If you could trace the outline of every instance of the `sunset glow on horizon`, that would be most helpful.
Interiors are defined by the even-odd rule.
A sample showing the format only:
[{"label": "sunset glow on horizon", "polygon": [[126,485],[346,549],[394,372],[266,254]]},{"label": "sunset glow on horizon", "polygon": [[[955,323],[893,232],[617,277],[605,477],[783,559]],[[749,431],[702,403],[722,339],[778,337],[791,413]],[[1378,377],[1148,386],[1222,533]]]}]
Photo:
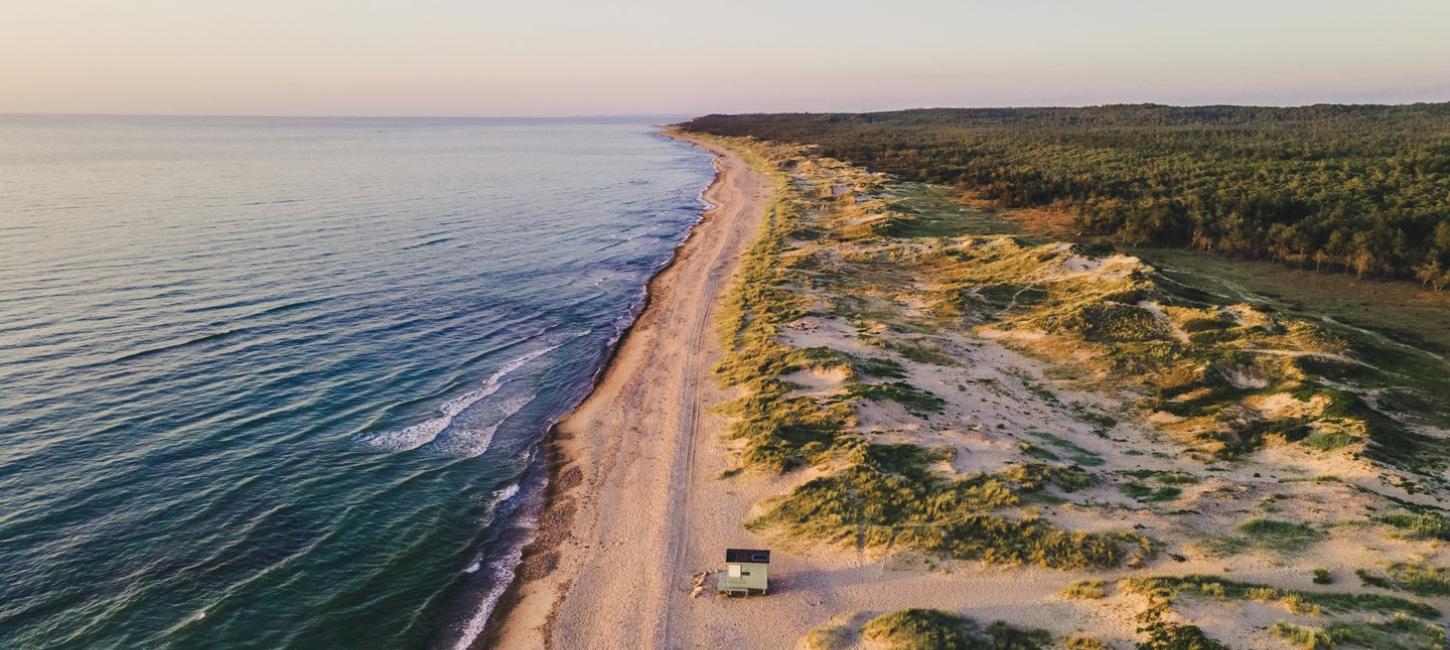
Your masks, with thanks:
[{"label": "sunset glow on horizon", "polygon": [[1450,4],[1441,0],[1222,2],[1190,8],[1177,3],[1048,1],[1007,3],[812,1],[781,4],[757,0],[705,5],[652,0],[619,5],[556,0],[529,3],[465,2],[458,0],[288,3],[272,0],[226,6],[162,0],[121,3],[21,0],[0,6],[0,112],[261,115],[531,116],[779,111],[852,111],[929,106],[1078,105],[1135,102],[1202,104],[1390,103],[1450,100]]}]

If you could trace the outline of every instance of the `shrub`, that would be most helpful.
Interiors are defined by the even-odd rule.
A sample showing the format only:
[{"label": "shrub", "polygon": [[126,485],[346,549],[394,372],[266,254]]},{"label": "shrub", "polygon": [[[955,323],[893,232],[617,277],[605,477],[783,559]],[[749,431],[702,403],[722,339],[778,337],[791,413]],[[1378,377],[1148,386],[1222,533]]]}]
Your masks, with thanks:
[{"label": "shrub", "polygon": [[957,360],[949,355],[938,346],[925,339],[902,339],[884,341],[883,346],[900,354],[907,359],[921,363],[943,366],[953,366],[958,365]]},{"label": "shrub", "polygon": [[986,647],[974,624],[961,616],[938,610],[926,609],[908,609],[875,617],[862,628],[863,636],[869,640],[885,644],[893,650],[975,650]]},{"label": "shrub", "polygon": [[863,443],[847,455],[852,464],[840,472],[811,480],[797,488],[748,525],[756,529],[778,525],[796,537],[830,543],[850,543],[879,548],[894,545],[943,552],[960,559],[974,559],[1003,564],[1030,564],[1061,568],[1113,567],[1124,559],[1124,546],[1135,544],[1147,553],[1152,542],[1137,534],[1074,533],[1060,529],[1038,517],[1011,518],[993,512],[1020,504],[1023,495],[1039,493],[1051,484],[1070,491],[1091,481],[1082,469],[1030,463],[1014,466],[995,474],[978,474],[951,480],[930,469],[943,453],[912,445],[880,445]]},{"label": "shrub", "polygon": [[1388,566],[1388,577],[1378,576],[1362,569],[1356,572],[1365,585],[1408,592],[1423,596],[1450,596],[1450,569],[1442,567],[1430,567],[1423,564],[1395,563]]},{"label": "shrub", "polygon": [[984,633],[972,619],[952,613],[931,609],[906,609],[876,617],[867,623],[861,631],[867,640],[886,645],[890,650],[1037,650],[1051,646],[1053,636],[1045,630],[1016,627],[1001,621],[991,623]]},{"label": "shrub", "polygon": [[811,630],[798,645],[805,650],[841,650],[851,646],[853,639],[853,632],[848,626],[837,623],[832,623]]},{"label": "shrub", "polygon": [[1234,582],[1208,575],[1192,574],[1183,576],[1162,576],[1125,579],[1121,584],[1132,591],[1147,595],[1154,601],[1168,603],[1180,595],[1193,595],[1226,599],[1249,599],[1264,602],[1281,602],[1292,609],[1310,606],[1327,610],[1372,612],[1383,614],[1403,614],[1426,619],[1438,618],[1441,612],[1435,607],[1422,602],[1378,594],[1335,592],[1302,592],[1260,584]]},{"label": "shrub", "polygon": [[1138,650],[1230,650],[1227,646],[1208,637],[1196,626],[1157,620],[1138,630],[1148,635],[1147,641],[1137,644]]},{"label": "shrub", "polygon": [[1320,629],[1281,622],[1277,622],[1270,629],[1270,633],[1304,650],[1331,650],[1335,644],[1328,634]]},{"label": "shrub", "polygon": [[1106,596],[1106,584],[1104,580],[1098,579],[1091,579],[1074,582],[1062,591],[1062,596],[1073,599],[1100,599]]},{"label": "shrub", "polygon": [[1369,648],[1380,650],[1443,650],[1447,647],[1445,631],[1441,627],[1401,615],[1397,615],[1384,622],[1337,622],[1327,625],[1324,631],[1336,645]]},{"label": "shrub", "polygon": [[1074,634],[1065,640],[1065,645],[1068,650],[1110,650],[1108,644],[1101,640],[1096,638],[1078,634]]},{"label": "shrub", "polygon": [[1154,487],[1135,482],[1119,484],[1119,489],[1128,496],[1140,501],[1155,502],[1171,501],[1178,498],[1182,492],[1181,488],[1169,486]]},{"label": "shrub", "polygon": [[1258,546],[1272,550],[1287,552],[1301,550],[1322,538],[1323,534],[1302,523],[1290,522],[1261,518],[1247,521],[1238,526],[1238,531],[1246,535]]},{"label": "shrub", "polygon": [[1450,540],[1450,520],[1440,514],[1427,512],[1416,514],[1409,514],[1403,513],[1381,516],[1377,520],[1403,531],[1405,536],[1411,539],[1433,539]]},{"label": "shrub", "polygon": [[873,384],[854,382],[845,385],[845,394],[836,399],[860,398],[872,400],[891,400],[897,402],[910,411],[919,412],[940,412],[946,404],[944,400],[929,392],[902,381]]}]

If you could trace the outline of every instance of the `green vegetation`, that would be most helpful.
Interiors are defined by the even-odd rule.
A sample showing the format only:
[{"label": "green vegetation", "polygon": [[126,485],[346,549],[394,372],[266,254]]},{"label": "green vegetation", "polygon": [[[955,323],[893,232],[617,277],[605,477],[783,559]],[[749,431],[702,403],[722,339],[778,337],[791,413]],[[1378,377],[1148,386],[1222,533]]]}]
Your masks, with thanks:
[{"label": "green vegetation", "polygon": [[[1435,490],[1445,446],[1415,431],[1439,407],[1433,391],[1450,379],[1419,380],[1447,367],[1409,345],[1246,290],[1206,289],[1100,246],[1049,243],[1013,235],[983,236],[942,188],[899,182],[777,144],[731,142],[755,158],[777,183],[778,194],[719,314],[724,353],[717,376],[743,396],[728,405],[741,471],[787,471],[809,463],[811,475],[790,481],[797,488],[759,503],[747,527],[788,544],[832,546],[933,564],[942,559],[1074,569],[1138,568],[1159,549],[1154,541],[1136,532],[1079,532],[1058,527],[1089,508],[1123,509],[1096,489],[1067,511],[1053,507],[1099,479],[1091,471],[1110,462],[1062,429],[1038,430],[1014,380],[995,378],[1000,368],[927,368],[920,365],[955,366],[995,353],[988,338],[1053,361],[1046,373],[1017,374],[1033,406],[1083,416],[1105,438],[1117,421],[1068,396],[1102,387],[1132,397],[1111,412],[1135,419],[1152,413],[1154,447],[1126,450],[1151,466],[1168,467],[1181,456],[1204,463],[1212,481],[1201,489],[1199,471],[1111,468],[1109,484],[1144,502],[1170,502],[1192,491],[1196,505],[1137,507],[1144,531],[1163,515],[1221,513],[1236,492],[1225,486],[1252,469],[1255,487],[1233,508],[1260,509],[1257,517],[1199,545],[1216,556],[1256,550],[1295,554],[1326,538],[1328,527],[1295,521],[1271,482],[1310,481],[1307,472],[1266,473],[1227,459],[1271,445],[1297,445],[1293,457],[1325,453],[1387,461],[1426,473],[1409,481],[1392,472],[1381,479],[1389,489]],[[1212,601],[1247,600],[1283,608],[1294,616],[1277,635],[1305,647],[1356,646],[1370,639],[1390,647],[1435,647],[1437,607],[1398,596],[1450,596],[1450,571],[1400,563],[1359,573],[1367,583],[1407,594],[1302,591],[1201,575],[1127,578],[1118,590],[1146,594],[1151,606],[1137,618],[1145,649],[1224,648],[1183,617]],[[872,620],[865,640],[897,647],[1041,647],[1053,640],[1001,626],[980,627],[954,614],[907,609]],[[957,447],[891,444],[903,439],[963,441],[941,416],[947,402],[919,386],[950,386],[992,405],[1024,411],[1023,423],[969,423],[969,435],[1018,436],[1020,452],[994,445],[1017,460],[1000,465],[995,454],[966,462],[991,471],[964,473]],[[1357,514],[1363,498],[1376,521],[1411,539],[1448,540],[1450,527],[1434,506],[1420,506],[1366,487],[1355,469],[1353,482],[1312,486],[1304,501],[1357,490],[1377,494],[1345,503]],[[803,640],[823,648],[855,644],[859,620],[820,628]],[[893,401],[927,421],[880,425],[861,400]],[[1093,578],[1065,587],[1064,598],[1104,598],[1107,582]],[[1313,569],[1314,584],[1335,582],[1328,569]],[[1199,598],[1192,610],[1172,612],[1179,598]],[[831,347],[792,348],[786,343],[832,341]],[[1313,521],[1345,521],[1344,509]],[[1129,426],[1112,442],[1131,446]],[[1056,641],[1085,649],[1100,641]],[[1188,449],[1158,448],[1170,439]],[[1275,453],[1248,462],[1271,462]]]},{"label": "green vegetation", "polygon": [[1324,630],[1316,628],[1291,624],[1283,622],[1277,622],[1270,629],[1271,634],[1305,650],[1329,650],[1334,647],[1334,642]]},{"label": "green vegetation", "polygon": [[900,379],[905,377],[905,370],[897,361],[879,357],[860,358],[844,352],[830,348],[818,346],[796,350],[793,356],[798,362],[794,365],[824,368],[845,368],[852,377],[866,376],[883,378]]},{"label": "green vegetation", "polygon": [[1247,600],[1280,605],[1292,613],[1321,616],[1329,612],[1388,616],[1384,622],[1333,621],[1321,629],[1280,622],[1272,628],[1270,633],[1307,650],[1346,647],[1413,649],[1443,648],[1444,633],[1441,628],[1418,619],[1434,619],[1440,615],[1438,609],[1428,604],[1388,596],[1335,592],[1304,592],[1263,585],[1228,581],[1214,576],[1189,575],[1124,579],[1121,583],[1125,589],[1148,596],[1150,607],[1137,617],[1143,625],[1138,631],[1149,635],[1149,641],[1138,646],[1145,649],[1221,649],[1227,647],[1205,636],[1199,628],[1167,621],[1165,617],[1180,597],[1208,598],[1218,600]]},{"label": "green vegetation", "polygon": [[[812,398],[791,395],[791,387],[780,377],[800,368],[816,366],[830,360],[847,361],[847,357],[819,349],[793,350],[776,340],[780,325],[800,315],[800,299],[789,287],[788,269],[778,258],[786,246],[785,242],[798,229],[798,216],[791,203],[779,197],[767,209],[761,233],[743,255],[733,286],[721,302],[717,322],[725,353],[715,372],[723,384],[745,388],[748,395],[726,406],[725,410],[735,416],[730,435],[746,442],[741,457],[743,466],[780,472],[807,463],[811,457],[829,451],[851,418],[849,406],[842,404],[826,405]],[[774,168],[760,152],[744,147],[742,151],[758,169],[768,170]],[[787,184],[783,175],[774,175],[777,191],[783,198]]]},{"label": "green vegetation", "polygon": [[1238,531],[1248,537],[1254,545],[1265,549],[1286,552],[1301,550],[1323,538],[1325,534],[1301,523],[1281,521],[1261,518],[1247,521],[1238,526]]},{"label": "green vegetation", "polygon": [[1360,580],[1362,585],[1387,589],[1393,588],[1389,581],[1383,577],[1374,574],[1364,569],[1357,569],[1355,573]]},{"label": "green vegetation", "polygon": [[1200,478],[1184,471],[1176,470],[1124,470],[1119,473],[1139,479],[1150,479],[1163,485],[1174,486],[1190,485],[1200,483]]},{"label": "green vegetation", "polygon": [[1287,267],[1272,262],[1237,259],[1183,249],[1129,248],[1123,252],[1141,257],[1170,279],[1214,293],[1252,302],[1261,302],[1281,310],[1314,316],[1328,316],[1330,325],[1342,324],[1341,333],[1350,335],[1359,334],[1360,343],[1376,343],[1397,358],[1418,349],[1442,355],[1450,351],[1450,331],[1443,325],[1450,316],[1450,293],[1430,293],[1411,283],[1384,281],[1356,281],[1339,274],[1327,274]]},{"label": "green vegetation", "polygon": [[1328,650],[1340,647],[1356,647],[1380,650],[1429,650],[1446,648],[1444,630],[1440,627],[1410,617],[1396,616],[1384,622],[1365,622],[1361,621],[1333,622],[1322,628],[1279,622],[1269,629],[1272,634],[1304,650]]},{"label": "green vegetation", "polygon": [[1151,502],[1162,502],[1175,500],[1181,495],[1182,489],[1174,486],[1166,486],[1154,487],[1135,482],[1130,482],[1118,485],[1119,489],[1128,496],[1140,501]]},{"label": "green vegetation", "polygon": [[[916,245],[909,257],[880,255],[896,266],[906,265],[934,283],[932,312],[983,322],[1011,337],[1021,335],[1023,349],[1150,395],[1139,406],[1165,414],[1163,429],[1205,453],[1228,457],[1252,451],[1274,441],[1299,442],[1322,449],[1364,443],[1370,456],[1404,466],[1431,468],[1445,455],[1431,438],[1415,433],[1348,390],[1327,387],[1326,369],[1346,365],[1363,370],[1364,382],[1394,383],[1402,380],[1357,362],[1345,339],[1316,324],[1249,303],[1234,303],[1166,280],[1134,258],[1095,256],[1082,247],[1063,244],[1028,245],[1012,237],[966,237],[928,247]],[[1030,287],[1042,292],[1029,304],[1014,298]]]},{"label": "green vegetation", "polygon": [[1450,521],[1440,514],[1427,512],[1417,514],[1399,513],[1378,517],[1377,521],[1387,524],[1402,531],[1404,536],[1410,539],[1431,539],[1450,540]]},{"label": "green vegetation", "polygon": [[1076,444],[1071,441],[1051,433],[1029,428],[1026,433],[1040,439],[1067,454],[1072,462],[1085,467],[1096,467],[1101,466],[1105,463],[1101,456]]},{"label": "green vegetation", "polygon": [[1127,549],[1136,547],[1141,555],[1152,552],[1149,539],[1133,533],[1108,534],[1067,532],[1036,516],[1010,517],[998,512],[1017,506],[1051,486],[1067,492],[1089,485],[1092,479],[1080,468],[1033,463],[1014,466],[996,474],[975,474],[952,480],[933,470],[931,465],[949,459],[949,452],[930,450],[912,444],[883,445],[858,442],[854,451],[843,456],[847,469],[809,481],[781,499],[748,526],[757,529],[780,527],[799,539],[869,548],[905,547],[943,553],[956,558],[1007,564],[1031,564],[1060,568],[1114,567],[1123,562]]},{"label": "green vegetation", "polygon": [[834,621],[825,625],[816,628],[807,633],[799,644],[808,650],[841,650],[851,645],[855,635],[850,626],[843,622]]},{"label": "green vegetation", "polygon": [[822,154],[911,180],[957,185],[1008,207],[1053,206],[1072,214],[1077,230],[1119,242],[1175,245],[1349,273],[1409,278],[1440,289],[1450,281],[1450,104],[1420,104],[1408,106],[1192,107],[1133,105],[1080,108],[938,109],[861,114],[710,115],[685,123],[687,130],[821,145]]},{"label": "green vegetation", "polygon": [[1213,535],[1194,541],[1192,546],[1198,551],[1209,557],[1222,558],[1233,556],[1247,551],[1252,545],[1246,538],[1229,535]]},{"label": "green vegetation", "polygon": [[1362,569],[1356,572],[1365,585],[1408,592],[1422,596],[1450,596],[1450,569],[1443,567],[1431,567],[1423,564],[1403,563],[1393,563],[1388,566],[1386,576],[1381,577]]},{"label": "green vegetation", "polygon": [[999,621],[992,623],[984,632],[973,619],[940,610],[926,609],[907,609],[875,617],[862,628],[863,638],[884,645],[891,650],[1036,650],[1051,646],[1052,636],[1044,630],[1018,628]]},{"label": "green vegetation", "polygon": [[1324,533],[1301,523],[1289,522],[1260,518],[1242,522],[1236,530],[1243,536],[1222,535],[1212,536],[1198,541],[1195,546],[1202,552],[1212,557],[1227,557],[1253,549],[1257,549],[1285,553],[1299,551],[1324,538]]},{"label": "green vegetation", "polygon": [[1299,591],[1259,584],[1235,582],[1209,575],[1187,575],[1134,578],[1125,579],[1122,584],[1126,589],[1149,596],[1156,603],[1170,605],[1179,596],[1192,596],[1225,600],[1251,600],[1259,602],[1280,604],[1291,612],[1306,613],[1329,611],[1376,613],[1386,615],[1401,614],[1427,619],[1439,618],[1439,609],[1425,603],[1391,596],[1363,593]]},{"label": "green vegetation", "polygon": [[900,339],[894,338],[878,342],[882,346],[895,352],[910,360],[922,363],[944,366],[952,366],[957,365],[957,361],[945,352],[937,345],[926,339]]},{"label": "green vegetation", "polygon": [[856,382],[845,385],[845,393],[836,399],[844,399],[859,398],[871,400],[891,400],[899,403],[909,411],[917,413],[939,412],[945,407],[945,401],[930,392],[922,390],[905,382],[898,381],[881,384],[871,384]]},{"label": "green vegetation", "polygon": [[1227,646],[1206,636],[1201,629],[1196,626],[1176,623],[1160,620],[1154,620],[1138,630],[1148,636],[1147,641],[1137,644],[1138,650],[1230,650]]},{"label": "green vegetation", "polygon": [[1329,624],[1325,629],[1329,637],[1336,645],[1367,648],[1378,650],[1446,650],[1446,635],[1442,627],[1404,616],[1396,616],[1385,622],[1338,622]]},{"label": "green vegetation", "polygon": [[1066,638],[1065,643],[1067,650],[1110,650],[1110,646],[1102,640],[1092,637],[1075,634]]},{"label": "green vegetation", "polygon": [[[954,366],[960,362],[931,332],[961,317],[1023,338],[1028,351],[1079,367],[1076,371],[1138,389],[1149,396],[1138,409],[1162,412],[1160,428],[1204,454],[1234,456],[1282,441],[1324,451],[1340,449],[1430,475],[1447,460],[1444,447],[1401,422],[1435,410],[1419,391],[1439,384],[1410,381],[1413,376],[1445,376],[1429,361],[1378,368],[1363,364],[1338,329],[1187,287],[1130,258],[1101,256],[1099,250],[1056,243],[1034,245],[1011,236],[901,239],[899,234],[877,233],[868,247],[846,251],[828,246],[794,248],[803,241],[839,239],[843,228],[889,213],[893,219],[944,219],[954,207],[921,185],[896,183],[780,146],[735,142],[775,175],[780,194],[767,215],[766,231],[748,252],[736,286],[722,310],[721,327],[728,351],[718,370],[723,381],[746,388],[751,396],[732,406],[736,436],[745,441],[742,465],[775,472],[831,458],[854,415],[839,399],[821,400],[791,393],[781,376],[798,368],[844,367],[856,396],[900,400],[913,414],[924,415],[939,409],[935,396],[865,378],[903,379],[904,368],[885,355],[865,360],[833,350],[793,350],[777,341],[780,325],[808,312],[807,304],[825,302],[815,311],[848,320],[858,329],[861,340],[919,363]],[[1030,454],[1093,466],[1093,455],[1044,439]],[[923,316],[902,319],[895,296],[915,294]],[[1398,409],[1392,415],[1379,411],[1359,396],[1359,388],[1378,390],[1374,404]],[[1145,498],[1169,501],[1177,496],[1168,485],[1152,489]],[[1051,390],[1025,382],[1055,403]]]},{"label": "green vegetation", "polygon": [[[943,409],[944,400],[903,381],[863,381],[865,377],[899,378],[906,374],[900,362],[883,358],[862,358],[825,347],[793,349],[781,342],[782,325],[807,313],[806,303],[844,295],[829,310],[858,324],[864,341],[923,364],[956,365],[941,343],[922,335],[902,336],[863,314],[875,308],[859,285],[836,293],[823,288],[842,276],[824,271],[821,260],[791,251],[791,241],[840,236],[840,225],[882,206],[858,193],[876,179],[865,174],[842,186],[833,175],[831,197],[848,188],[840,198],[813,197],[781,170],[801,163],[796,153],[749,143],[731,142],[776,180],[777,197],[767,210],[762,234],[750,246],[720,311],[719,328],[725,352],[716,372],[723,384],[742,387],[744,396],[722,407],[733,419],[730,435],[741,442],[741,468],[783,472],[808,463],[830,470],[774,501],[749,527],[779,530],[799,539],[864,548],[908,548],[939,553],[955,558],[1056,567],[1112,567],[1122,562],[1130,551],[1141,557],[1151,554],[1152,542],[1137,533],[1091,534],[1067,532],[1018,506],[1057,499],[1048,488],[1068,492],[1090,484],[1093,478],[1080,468],[1032,463],[1013,466],[993,474],[953,475],[938,466],[951,459],[951,449],[934,450],[911,444],[870,444],[856,431],[852,399],[889,399],[919,414]],[[848,380],[835,395],[801,395],[785,376],[805,369],[844,369]],[[814,208],[816,201],[839,201],[850,220]],[[879,274],[883,279],[895,271],[888,267]]]},{"label": "green vegetation", "polygon": [[1062,591],[1062,596],[1072,599],[1100,599],[1106,596],[1106,581],[1099,579],[1089,579],[1072,583]]}]

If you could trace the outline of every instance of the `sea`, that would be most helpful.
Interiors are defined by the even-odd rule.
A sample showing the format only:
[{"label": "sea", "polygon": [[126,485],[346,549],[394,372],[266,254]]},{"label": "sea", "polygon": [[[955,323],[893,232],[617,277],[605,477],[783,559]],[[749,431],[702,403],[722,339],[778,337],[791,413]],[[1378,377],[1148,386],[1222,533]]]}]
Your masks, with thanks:
[{"label": "sea", "polygon": [[612,347],[642,307],[648,279],[666,264],[705,206],[699,195],[714,176],[708,153],[660,136],[651,119],[418,119],[96,117],[0,115],[0,647],[149,648],[465,648],[477,639],[529,536],[546,476],[540,444],[548,428],[586,395]]}]

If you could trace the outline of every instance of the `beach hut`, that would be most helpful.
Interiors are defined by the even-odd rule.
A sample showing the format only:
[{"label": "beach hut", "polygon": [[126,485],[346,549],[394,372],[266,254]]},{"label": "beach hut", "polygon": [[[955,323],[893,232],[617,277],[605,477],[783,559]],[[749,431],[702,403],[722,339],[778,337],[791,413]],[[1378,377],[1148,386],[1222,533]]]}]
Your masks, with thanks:
[{"label": "beach hut", "polygon": [[770,556],[770,550],[748,549],[726,549],[726,570],[719,575],[718,592],[730,595],[766,594],[768,586],[768,568]]}]

